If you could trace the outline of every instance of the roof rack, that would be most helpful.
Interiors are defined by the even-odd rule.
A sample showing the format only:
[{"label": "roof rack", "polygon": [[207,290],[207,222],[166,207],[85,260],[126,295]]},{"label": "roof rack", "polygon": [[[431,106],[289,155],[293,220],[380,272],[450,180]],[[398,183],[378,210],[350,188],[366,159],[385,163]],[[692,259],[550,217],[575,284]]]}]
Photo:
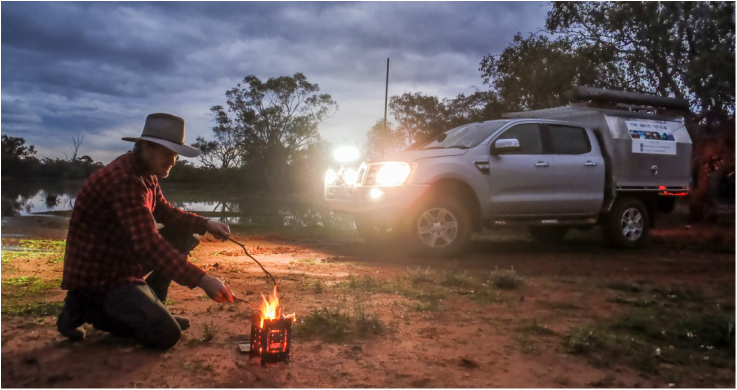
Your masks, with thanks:
[{"label": "roof rack", "polygon": [[648,110],[648,107],[659,108],[682,110],[689,110],[689,103],[685,99],[664,97],[646,94],[636,93],[598,88],[581,86],[574,86],[572,90],[572,100],[577,101],[589,101],[596,105],[600,104],[611,105],[614,107],[627,108],[631,111],[636,110]]}]

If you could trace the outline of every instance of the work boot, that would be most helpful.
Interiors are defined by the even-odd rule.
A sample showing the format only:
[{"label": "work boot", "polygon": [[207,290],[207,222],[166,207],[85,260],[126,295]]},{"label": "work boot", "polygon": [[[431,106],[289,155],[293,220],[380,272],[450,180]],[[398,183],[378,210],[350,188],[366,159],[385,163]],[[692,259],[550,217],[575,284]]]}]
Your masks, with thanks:
[{"label": "work boot", "polygon": [[85,335],[84,331],[80,327],[85,323],[84,314],[81,309],[72,292],[68,292],[63,308],[57,320],[57,328],[60,333],[71,341],[79,341],[83,339]]},{"label": "work boot", "polygon": [[189,328],[190,326],[190,321],[188,318],[177,316],[173,316],[176,321],[179,325],[181,329],[181,330],[185,330]]}]

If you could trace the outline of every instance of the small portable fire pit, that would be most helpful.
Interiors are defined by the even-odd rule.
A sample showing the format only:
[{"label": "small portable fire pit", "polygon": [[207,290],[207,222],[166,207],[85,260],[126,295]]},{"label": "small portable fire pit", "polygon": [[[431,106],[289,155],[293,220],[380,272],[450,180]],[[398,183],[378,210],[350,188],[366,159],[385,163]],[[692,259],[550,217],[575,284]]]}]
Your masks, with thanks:
[{"label": "small portable fire pit", "polygon": [[263,300],[261,309],[261,313],[252,314],[251,321],[250,358],[261,357],[261,366],[270,363],[284,362],[288,364],[291,344],[291,325],[296,319],[295,314],[283,315],[279,312],[277,290],[276,285],[268,300],[262,295]]}]

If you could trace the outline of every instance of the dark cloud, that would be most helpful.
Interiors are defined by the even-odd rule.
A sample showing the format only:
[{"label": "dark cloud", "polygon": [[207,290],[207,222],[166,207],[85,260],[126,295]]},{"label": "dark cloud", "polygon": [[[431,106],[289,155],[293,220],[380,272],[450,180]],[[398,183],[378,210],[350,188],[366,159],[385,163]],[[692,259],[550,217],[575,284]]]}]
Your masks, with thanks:
[{"label": "dark cloud", "polygon": [[148,112],[166,111],[185,116],[189,143],[198,135],[208,135],[212,123],[208,108],[225,102],[224,92],[250,74],[263,78],[301,73],[340,103],[340,111],[320,128],[326,139],[346,139],[361,143],[366,132],[382,114],[386,58],[391,58],[390,95],[417,91],[449,97],[483,88],[477,67],[484,54],[500,52],[518,31],[526,34],[542,28],[548,3],[506,2],[159,2],[5,2],[1,10],[2,52],[2,128],[4,133],[31,139],[40,151],[59,158],[79,130],[86,134],[85,154],[107,161],[130,146],[115,139],[139,131]]}]

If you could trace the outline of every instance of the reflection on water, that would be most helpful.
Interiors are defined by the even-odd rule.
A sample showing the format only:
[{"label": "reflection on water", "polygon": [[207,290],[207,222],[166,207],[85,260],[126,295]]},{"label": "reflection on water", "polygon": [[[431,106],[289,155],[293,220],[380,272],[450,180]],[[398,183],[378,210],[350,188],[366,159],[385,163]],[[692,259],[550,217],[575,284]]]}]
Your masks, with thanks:
[{"label": "reflection on water", "polygon": [[[187,211],[191,211],[205,217],[229,224],[241,224],[249,226],[285,227],[306,227],[319,226],[337,229],[355,229],[353,216],[333,213],[325,203],[312,203],[250,197],[240,194],[230,197],[226,200],[210,200],[224,197],[223,194],[210,194],[199,191],[195,193],[191,190],[171,188],[163,190],[167,198],[174,206]],[[27,183],[2,183],[2,215],[27,215],[69,211],[73,208],[75,198],[82,183],[38,183],[34,185]]]},{"label": "reflection on water", "polygon": [[39,190],[34,196],[27,198],[19,196],[15,199],[15,203],[20,205],[18,212],[20,216],[25,216],[38,213],[42,213],[52,211],[64,211],[71,210],[73,206],[74,197],[68,194],[56,194],[51,192],[47,192],[43,190]]},{"label": "reflection on water", "polygon": [[2,201],[2,207],[1,212],[2,216],[27,215],[34,213],[41,213],[57,211],[71,210],[74,198],[81,187],[81,183],[67,182],[44,182],[42,181],[34,182],[11,180],[3,180],[1,189]]}]

